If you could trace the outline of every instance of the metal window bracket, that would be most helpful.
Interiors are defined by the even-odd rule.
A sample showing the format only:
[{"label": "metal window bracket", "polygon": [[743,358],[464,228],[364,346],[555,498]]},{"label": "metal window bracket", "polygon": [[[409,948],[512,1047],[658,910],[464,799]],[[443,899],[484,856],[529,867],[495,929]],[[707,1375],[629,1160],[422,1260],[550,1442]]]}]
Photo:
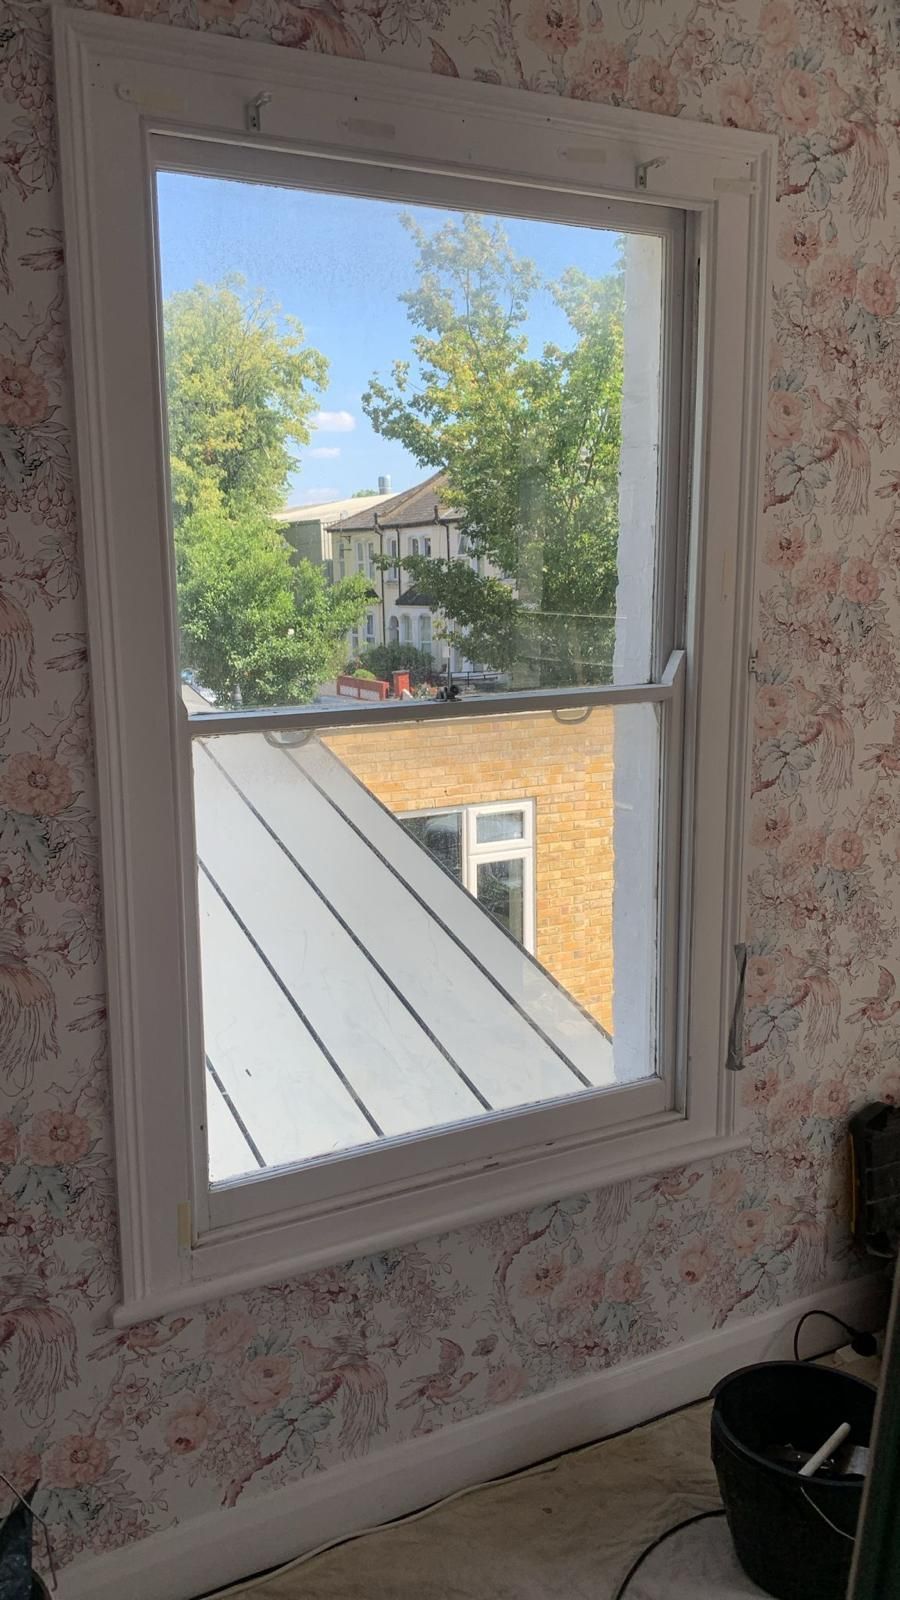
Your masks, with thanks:
[{"label": "metal window bracket", "polygon": [[643,191],[648,190],[648,174],[652,169],[664,166],[667,162],[667,158],[659,157],[637,164],[635,171],[636,189]]},{"label": "metal window bracket", "polygon": [[261,92],[253,99],[247,102],[245,108],[245,124],[247,131],[260,132],[262,127],[261,120],[262,108],[272,102],[272,95],[268,92]]}]

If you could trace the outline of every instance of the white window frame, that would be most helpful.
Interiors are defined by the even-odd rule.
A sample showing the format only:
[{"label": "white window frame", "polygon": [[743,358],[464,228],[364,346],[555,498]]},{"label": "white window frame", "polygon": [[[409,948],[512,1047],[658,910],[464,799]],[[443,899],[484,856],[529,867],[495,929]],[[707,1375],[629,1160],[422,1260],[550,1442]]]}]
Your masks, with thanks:
[{"label": "white window frame", "polygon": [[[520,859],[524,861],[523,902],[523,945],[530,953],[534,953],[536,932],[535,923],[535,801],[529,798],[485,803],[467,803],[455,806],[435,807],[396,813],[401,823],[413,818],[443,815],[461,815],[461,882],[474,899],[478,899],[477,869],[480,864]],[[478,843],[477,824],[479,817],[496,813],[508,813],[516,811],[523,815],[523,832],[521,838]]]},{"label": "white window frame", "polygon": [[[736,1148],[730,1079],[722,1070],[734,991],[732,949],[742,929],[741,866],[754,534],[760,490],[769,222],[774,194],[775,140],[769,136],[433,76],[63,8],[53,11],[84,550],[98,759],[122,1268],[119,1325],[556,1196]],[[590,223],[644,203],[690,212],[695,243],[698,425],[693,436],[688,538],[691,583],[683,654],[646,690],[592,691],[611,705],[641,698],[687,708],[684,770],[669,768],[668,785],[684,798],[692,836],[684,840],[679,967],[665,961],[665,984],[680,995],[671,1095],[661,1104],[651,1081],[607,1094],[633,1096],[626,1119],[588,1111],[602,1096],[582,1096],[303,1168],[226,1186],[212,1208],[203,1173],[204,1117],[188,721],[178,696],[159,692],[177,680],[165,441],[149,171],[163,141],[196,151],[202,170],[256,177],[262,149],[268,174],[295,172],[297,159],[355,178],[361,192],[390,193],[390,172],[402,189],[426,181],[431,198],[481,194],[486,208],[523,186]],[[359,714],[376,721],[402,708],[375,707]],[[278,712],[262,716],[259,727],[278,725]]]},{"label": "white window frame", "polygon": [[374,645],[376,641],[376,615],[374,610],[370,608],[366,611],[365,622],[365,630],[364,637],[367,645]]},{"label": "white window frame", "polygon": [[466,534],[460,533],[458,537],[458,546],[457,559],[468,562],[471,570],[477,575],[480,568],[480,555],[471,548],[471,541]]}]

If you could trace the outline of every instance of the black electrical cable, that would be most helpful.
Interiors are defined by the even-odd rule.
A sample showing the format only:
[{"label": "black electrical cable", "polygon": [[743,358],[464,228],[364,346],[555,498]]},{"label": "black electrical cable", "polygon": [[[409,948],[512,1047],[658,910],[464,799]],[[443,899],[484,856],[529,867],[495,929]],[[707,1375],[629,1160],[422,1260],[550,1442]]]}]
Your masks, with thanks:
[{"label": "black electrical cable", "polygon": [[652,1553],[674,1535],[683,1529],[708,1519],[725,1515],[724,1507],[695,1514],[683,1520],[667,1530],[646,1547],[634,1562],[614,1595],[612,1600],[623,1600],[627,1590],[639,1570]]},{"label": "black electrical cable", "polygon": [[810,1360],[817,1358],[801,1358],[799,1351],[799,1337],[802,1329],[807,1320],[813,1317],[824,1317],[839,1326],[851,1336],[851,1347],[858,1356],[871,1356],[877,1354],[877,1341],[874,1334],[861,1331],[855,1328],[843,1319],[827,1310],[811,1309],[802,1315],[795,1327],[793,1341],[793,1355],[795,1361]]}]

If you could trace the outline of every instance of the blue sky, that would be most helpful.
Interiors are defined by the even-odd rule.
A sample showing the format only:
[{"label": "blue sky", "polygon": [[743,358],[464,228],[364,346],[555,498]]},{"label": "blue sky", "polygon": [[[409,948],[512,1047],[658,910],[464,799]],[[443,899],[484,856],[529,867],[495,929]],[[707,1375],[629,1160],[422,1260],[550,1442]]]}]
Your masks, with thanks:
[{"label": "blue sky", "polygon": [[[329,379],[320,401],[319,423],[308,447],[302,448],[287,503],[296,505],[342,497],[376,485],[379,474],[389,474],[396,493],[428,474],[399,444],[376,436],[361,408],[361,396],[373,372],[388,376],[393,360],[409,355],[411,328],[399,294],[416,286],[415,247],[399,219],[407,211],[431,232],[452,215],[439,209],[163,172],[158,179],[160,230],[164,297],[200,282],[215,283],[231,272],[243,275],[250,289],[260,289],[303,323],[306,336],[329,359]],[[584,228],[517,218],[503,220],[515,250],[533,259],[544,278],[557,278],[567,266],[578,266],[595,277],[611,271],[616,261],[616,235]],[[567,323],[545,290],[533,299],[527,331],[532,349],[552,341],[566,343]]]}]

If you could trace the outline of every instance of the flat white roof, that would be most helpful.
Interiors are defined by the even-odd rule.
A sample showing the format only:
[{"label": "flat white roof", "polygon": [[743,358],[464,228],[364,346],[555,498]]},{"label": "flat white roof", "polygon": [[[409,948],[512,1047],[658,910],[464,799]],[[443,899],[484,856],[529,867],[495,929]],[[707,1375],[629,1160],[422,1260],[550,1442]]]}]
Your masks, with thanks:
[{"label": "flat white roof", "polygon": [[327,523],[371,509],[396,496],[393,490],[383,494],[357,496],[304,506],[288,508],[276,513],[274,518],[277,522],[290,524],[311,521],[319,521]]},{"label": "flat white roof", "polygon": [[603,1029],[467,893],[318,739],[290,748],[253,733],[194,740],[194,756],[210,1163],[212,1180],[312,1157],[614,1082],[612,1044]]}]

